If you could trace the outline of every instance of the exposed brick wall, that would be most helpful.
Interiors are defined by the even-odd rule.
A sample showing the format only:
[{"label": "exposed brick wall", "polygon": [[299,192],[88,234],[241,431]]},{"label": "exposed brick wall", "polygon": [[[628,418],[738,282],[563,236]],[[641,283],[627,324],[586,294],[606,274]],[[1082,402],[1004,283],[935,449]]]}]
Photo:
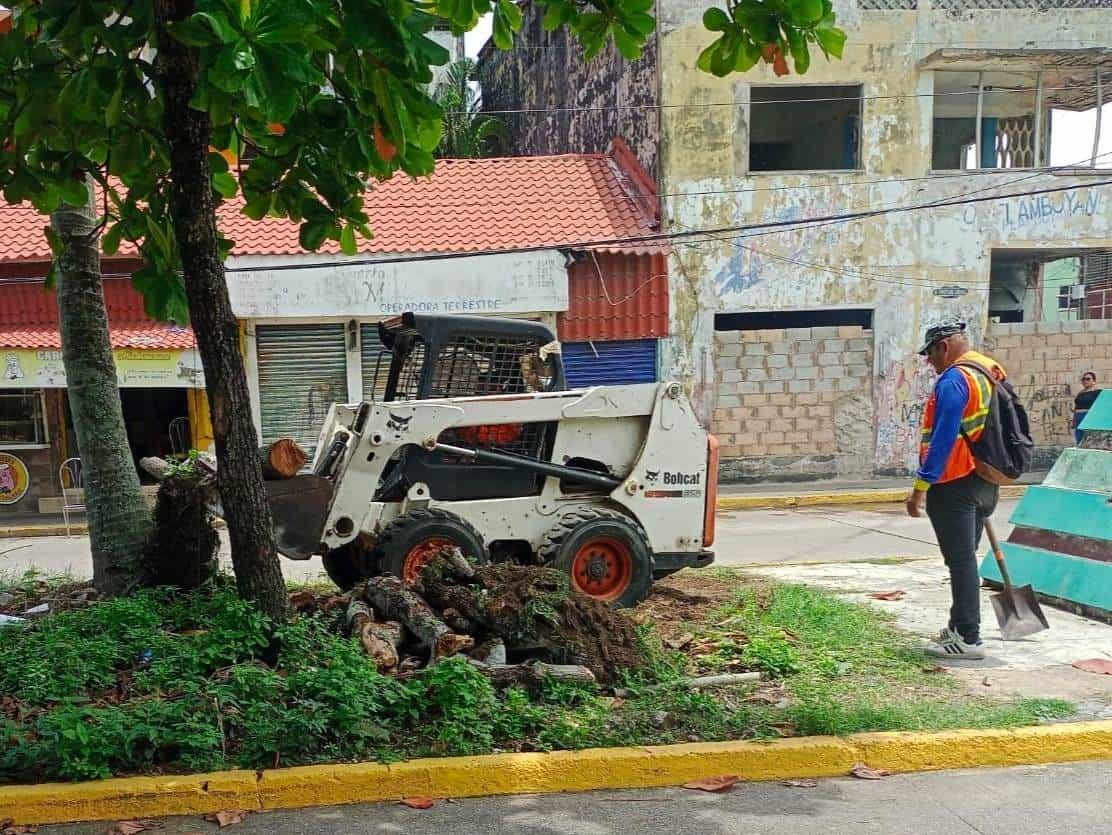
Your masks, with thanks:
[{"label": "exposed brick wall", "polygon": [[991,323],[986,330],[984,350],[1003,365],[1028,411],[1036,448],[1036,469],[1048,469],[1061,448],[1075,444],[1070,427],[1074,397],[1080,389],[1080,375],[1087,370],[1095,371],[1101,388],[1112,388],[1112,319],[1098,320],[1001,324]]},{"label": "exposed brick wall", "polygon": [[720,441],[723,480],[796,480],[844,475],[870,475],[874,457],[874,429],[872,384],[873,348],[871,331],[854,326],[752,331],[721,331],[716,333],[716,385],[712,429]]}]

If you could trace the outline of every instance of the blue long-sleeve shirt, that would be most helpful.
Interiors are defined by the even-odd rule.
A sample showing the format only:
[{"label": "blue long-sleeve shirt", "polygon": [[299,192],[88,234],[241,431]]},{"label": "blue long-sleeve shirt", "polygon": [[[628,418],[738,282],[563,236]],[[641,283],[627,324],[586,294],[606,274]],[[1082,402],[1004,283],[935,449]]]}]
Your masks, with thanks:
[{"label": "blue long-sleeve shirt", "polygon": [[932,396],[935,398],[934,417],[928,450],[916,475],[917,483],[933,484],[941,477],[959,436],[963,414],[967,405],[970,392],[965,376],[957,367],[951,366],[938,379]]}]

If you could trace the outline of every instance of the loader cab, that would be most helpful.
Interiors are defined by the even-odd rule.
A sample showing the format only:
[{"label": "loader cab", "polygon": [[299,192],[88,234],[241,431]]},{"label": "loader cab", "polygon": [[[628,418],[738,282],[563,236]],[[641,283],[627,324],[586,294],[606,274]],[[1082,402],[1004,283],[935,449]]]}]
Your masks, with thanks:
[{"label": "loader cab", "polygon": [[[379,336],[386,350],[376,365],[375,390],[383,390],[383,402],[458,397],[524,394],[565,390],[566,382],[557,339],[550,329],[540,323],[510,319],[426,315],[407,313],[379,324]],[[434,499],[445,501],[517,497],[540,494],[544,477],[521,469],[483,464],[411,447],[384,476],[375,500],[399,501],[413,482],[427,483]],[[534,457],[548,457],[557,430],[553,423],[525,423],[461,429],[442,435],[442,442],[500,450]],[[386,375],[380,389],[380,375]]]}]

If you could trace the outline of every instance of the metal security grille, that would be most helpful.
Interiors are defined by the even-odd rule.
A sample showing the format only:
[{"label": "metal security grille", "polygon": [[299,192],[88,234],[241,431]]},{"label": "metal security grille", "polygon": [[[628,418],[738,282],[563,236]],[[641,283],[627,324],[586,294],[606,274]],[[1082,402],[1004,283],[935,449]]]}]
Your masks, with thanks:
[{"label": "metal security grille", "polygon": [[1034,166],[1034,116],[1022,116],[1021,117],[1003,118],[996,123],[995,150],[996,168],[1025,168]]},{"label": "metal security grille", "polygon": [[422,340],[416,339],[412,344],[399,372],[399,376],[395,389],[395,400],[409,400],[418,398],[420,394],[420,384],[426,353],[426,345]]},{"label": "metal security grille", "polygon": [[377,323],[361,324],[360,332],[361,373],[363,390],[362,399],[380,401],[384,398],[391,362],[391,354],[381,342]]},{"label": "metal security grille", "polygon": [[914,10],[917,4],[917,0],[861,0],[859,6],[862,10],[873,11],[898,10]]},{"label": "metal security grille", "polygon": [[293,438],[311,452],[317,444],[321,425],[331,404],[348,400],[345,333],[343,324],[322,324],[318,325],[294,325],[256,326],[256,335],[262,438],[265,444],[284,437]]},{"label": "metal security grille", "polygon": [[461,337],[444,345],[432,370],[429,397],[478,396],[520,393],[546,389],[543,372],[538,361],[541,346],[537,341],[497,337]]},{"label": "metal security grille", "polygon": [[1095,9],[1112,8],[1112,0],[933,0],[932,7],[952,11],[978,10],[997,9],[1037,9],[1042,10],[1065,9]]},{"label": "metal security grille", "polygon": [[569,387],[652,382],[657,381],[657,339],[605,342],[563,343],[562,352]]}]

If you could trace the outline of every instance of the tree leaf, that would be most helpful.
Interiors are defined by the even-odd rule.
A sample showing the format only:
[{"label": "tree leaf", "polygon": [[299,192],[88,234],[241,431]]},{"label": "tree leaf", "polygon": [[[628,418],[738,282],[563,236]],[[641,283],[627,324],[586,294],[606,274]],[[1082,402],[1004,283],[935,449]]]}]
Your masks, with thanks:
[{"label": "tree leaf", "polygon": [[723,792],[730,789],[739,782],[739,777],[732,775],[725,776],[713,777],[686,783],[683,784],[683,788],[708,792]]},{"label": "tree leaf", "polygon": [[242,810],[227,810],[210,814],[205,816],[206,821],[217,823],[220,828],[242,823],[247,817],[250,812]]},{"label": "tree leaf", "polygon": [[703,24],[705,28],[712,31],[724,32],[734,24],[728,14],[722,9],[715,7],[711,7],[706,10],[703,15]]},{"label": "tree leaf", "polygon": [[797,73],[802,74],[806,73],[810,64],[810,57],[805,36],[800,29],[790,26],[785,26],[784,30],[793,59]]},{"label": "tree leaf", "polygon": [[891,775],[891,772],[883,769],[875,769],[862,762],[858,762],[851,768],[851,775],[859,779],[872,780],[879,780]]},{"label": "tree leaf", "polygon": [[104,254],[108,256],[113,256],[118,252],[124,230],[123,224],[117,222],[109,228],[101,238],[101,244]]},{"label": "tree leaf", "polygon": [[412,809],[425,810],[432,808],[435,804],[435,800],[430,797],[410,797],[399,801],[404,805]]},{"label": "tree leaf", "polygon": [[829,14],[821,20],[814,30],[814,37],[826,55],[842,58],[847,33],[834,25],[835,18],[834,14]]},{"label": "tree leaf", "polygon": [[230,173],[226,172],[214,173],[212,176],[212,182],[214,190],[224,198],[227,199],[234,197],[238,189],[238,185],[234,176]]},{"label": "tree leaf", "polygon": [[355,230],[351,224],[346,224],[342,230],[340,238],[340,244],[341,250],[344,254],[349,256],[357,254],[358,250],[355,234]]},{"label": "tree leaf", "polygon": [[898,601],[905,597],[907,593],[902,590],[894,590],[890,591],[886,591],[871,593],[867,595],[869,598],[885,601]]},{"label": "tree leaf", "polygon": [[613,27],[612,32],[615,44],[620,54],[628,60],[636,60],[641,56],[642,48],[642,43],[641,39],[632,35],[623,27]]},{"label": "tree leaf", "polygon": [[793,22],[802,25],[814,24],[823,18],[824,13],[822,0],[791,0],[791,15]]},{"label": "tree leaf", "polygon": [[63,200],[67,203],[74,206],[86,206],[90,200],[88,187],[84,179],[75,179],[70,177],[63,179],[60,183],[61,195]]},{"label": "tree leaf", "polygon": [[108,835],[132,835],[158,828],[161,828],[161,824],[152,820],[122,820],[114,823],[108,830]]},{"label": "tree leaf", "polygon": [[1080,670],[1093,673],[1108,675],[1112,675],[1112,661],[1104,659],[1088,659],[1073,662],[1072,666]]},{"label": "tree leaf", "polygon": [[199,11],[193,14],[190,20],[201,22],[208,25],[222,43],[229,44],[238,41],[241,36],[239,31],[226,16],[218,12]]}]

